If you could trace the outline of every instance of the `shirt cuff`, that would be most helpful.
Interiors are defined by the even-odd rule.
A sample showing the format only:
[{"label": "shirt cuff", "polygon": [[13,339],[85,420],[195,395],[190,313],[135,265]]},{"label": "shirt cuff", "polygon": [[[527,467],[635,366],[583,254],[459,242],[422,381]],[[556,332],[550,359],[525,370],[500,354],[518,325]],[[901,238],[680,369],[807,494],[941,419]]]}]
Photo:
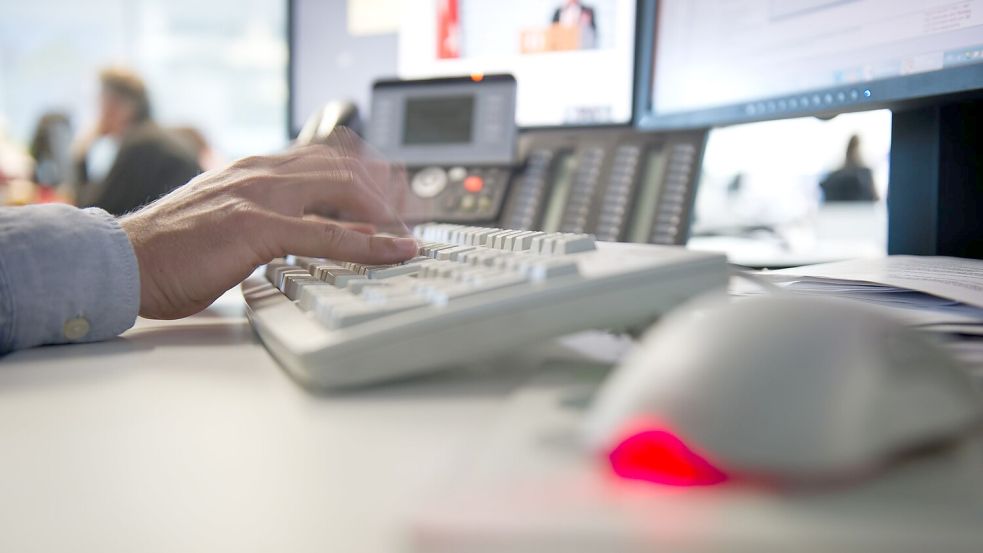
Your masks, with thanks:
[{"label": "shirt cuff", "polygon": [[43,205],[4,209],[0,215],[0,290],[5,298],[0,304],[0,352],[47,344],[101,340],[115,336],[132,326],[139,311],[140,285],[136,256],[125,232],[114,217],[101,209],[91,208],[82,210],[66,205]]}]

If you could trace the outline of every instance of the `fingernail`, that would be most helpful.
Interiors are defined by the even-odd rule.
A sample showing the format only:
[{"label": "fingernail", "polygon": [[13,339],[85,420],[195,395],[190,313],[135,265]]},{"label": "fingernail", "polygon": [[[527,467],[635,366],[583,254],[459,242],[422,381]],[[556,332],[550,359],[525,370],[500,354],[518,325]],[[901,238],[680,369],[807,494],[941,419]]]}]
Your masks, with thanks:
[{"label": "fingernail", "polygon": [[394,239],[394,243],[396,247],[399,251],[404,252],[408,254],[416,252],[416,250],[419,248],[415,239],[406,237]]}]

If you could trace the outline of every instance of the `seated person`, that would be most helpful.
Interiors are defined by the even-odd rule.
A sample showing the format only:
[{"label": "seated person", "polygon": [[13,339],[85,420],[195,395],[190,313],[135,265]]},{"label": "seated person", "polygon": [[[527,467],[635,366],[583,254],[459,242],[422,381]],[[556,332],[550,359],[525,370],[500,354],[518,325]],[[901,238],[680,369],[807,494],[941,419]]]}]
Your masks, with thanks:
[{"label": "seated person", "polygon": [[35,161],[34,182],[40,186],[51,189],[57,188],[69,182],[72,169],[71,164],[71,142],[72,130],[70,121],[67,115],[57,112],[50,112],[43,115],[39,121],[30,144],[30,154]]},{"label": "seated person", "polygon": [[879,200],[873,181],[873,176],[871,170],[863,164],[860,155],[860,137],[854,134],[848,142],[844,165],[826,177],[820,184],[825,202],[873,202]]},{"label": "seated person", "polygon": [[[138,76],[124,69],[107,69],[100,74],[101,88],[99,122],[95,134],[84,147],[83,157],[78,161],[78,175],[77,204],[84,207],[98,207],[116,215],[121,215],[148,203],[182,185],[201,172],[195,154],[155,124],[151,117],[151,107],[144,83]],[[114,145],[119,149],[103,178],[93,158],[106,151],[106,145]]]}]

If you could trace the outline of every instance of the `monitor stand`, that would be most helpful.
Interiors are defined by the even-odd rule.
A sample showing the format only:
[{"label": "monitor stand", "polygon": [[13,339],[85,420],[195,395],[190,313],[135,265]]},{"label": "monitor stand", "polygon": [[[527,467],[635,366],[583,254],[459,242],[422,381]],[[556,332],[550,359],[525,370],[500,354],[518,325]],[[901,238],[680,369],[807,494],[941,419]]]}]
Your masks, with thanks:
[{"label": "monitor stand", "polygon": [[888,254],[940,255],[983,259],[983,100],[972,100],[894,111],[893,116],[888,203]]}]

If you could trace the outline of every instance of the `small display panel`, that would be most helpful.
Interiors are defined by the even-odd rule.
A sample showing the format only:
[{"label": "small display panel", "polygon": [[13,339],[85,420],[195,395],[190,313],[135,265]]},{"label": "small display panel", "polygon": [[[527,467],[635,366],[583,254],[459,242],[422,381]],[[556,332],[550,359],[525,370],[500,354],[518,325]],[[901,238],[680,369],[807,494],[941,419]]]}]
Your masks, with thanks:
[{"label": "small display panel", "polygon": [[373,87],[371,119],[368,128],[367,138],[386,158],[413,167],[429,166],[510,165],[515,164],[517,131],[514,121],[515,114],[516,80],[508,75],[484,75],[479,78],[469,77],[430,79],[414,81],[396,80],[377,81]]},{"label": "small display panel", "polygon": [[461,95],[457,96],[411,98],[406,99],[403,130],[403,145],[459,144],[471,142],[474,114],[474,95]]}]

